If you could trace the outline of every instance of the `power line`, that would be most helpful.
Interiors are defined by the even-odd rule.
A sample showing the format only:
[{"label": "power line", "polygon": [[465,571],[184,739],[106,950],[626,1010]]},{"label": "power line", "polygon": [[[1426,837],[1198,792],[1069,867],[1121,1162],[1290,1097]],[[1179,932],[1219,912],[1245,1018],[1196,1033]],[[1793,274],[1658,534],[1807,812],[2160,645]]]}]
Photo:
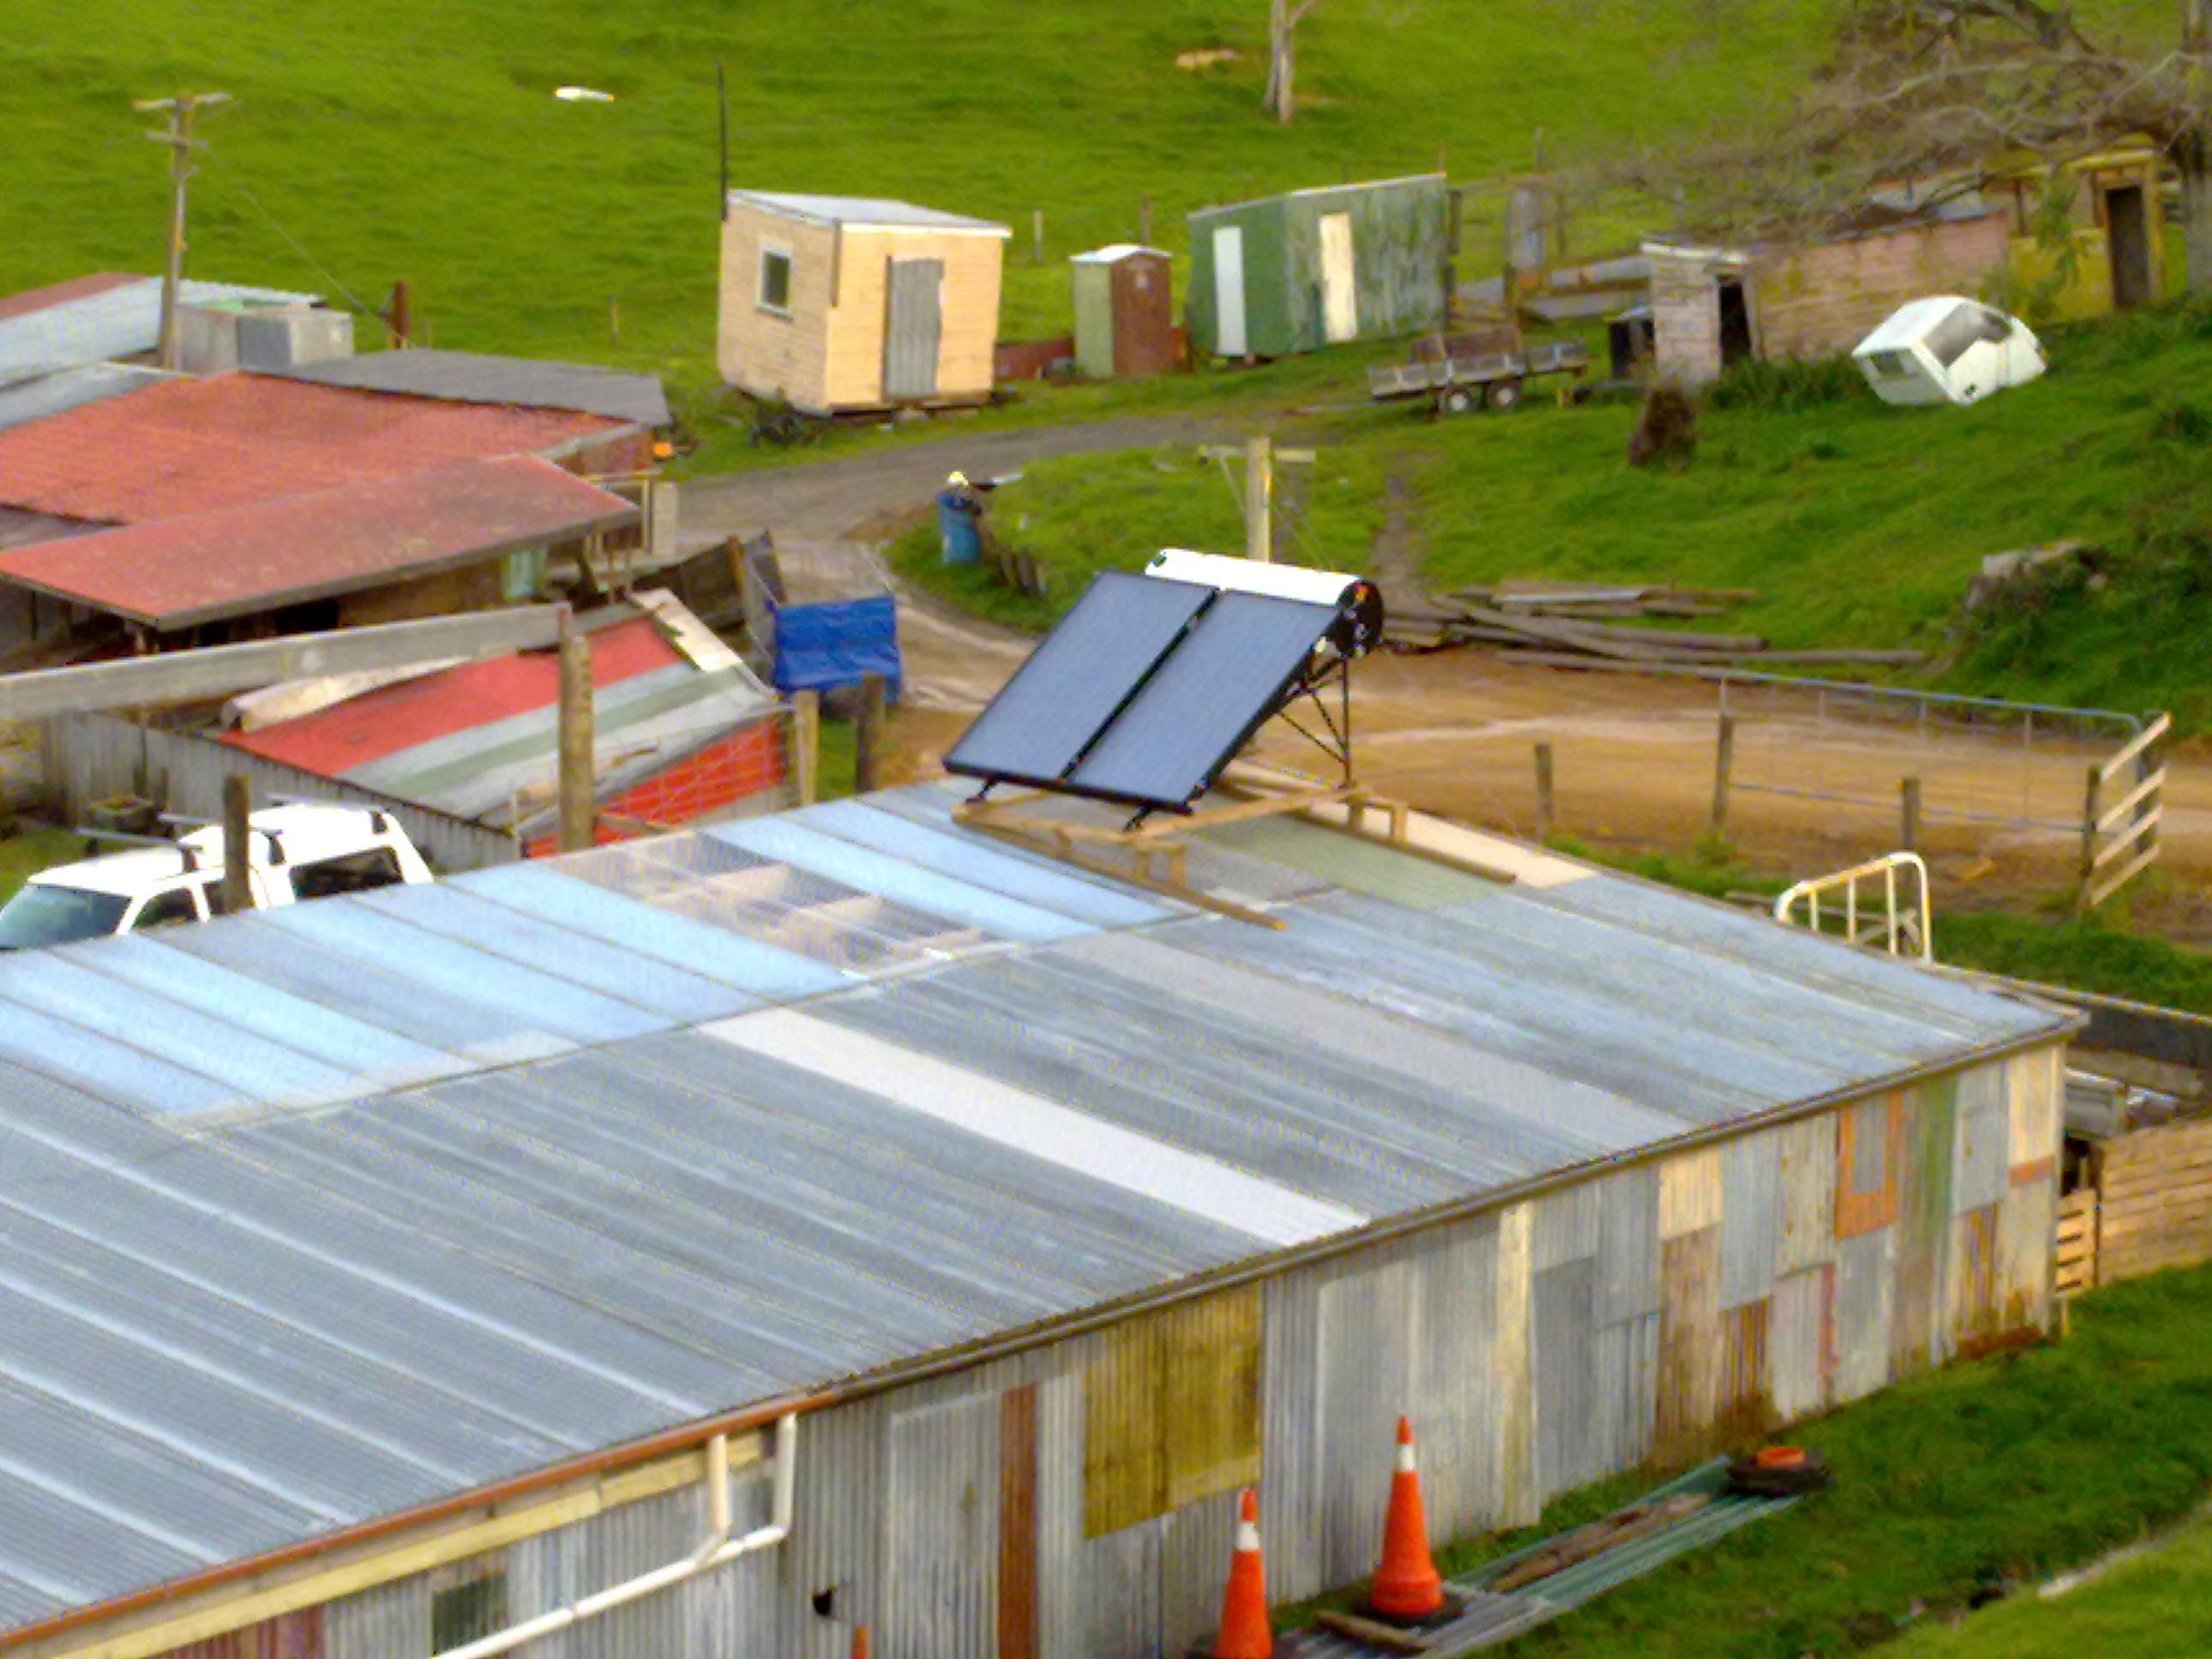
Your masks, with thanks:
[{"label": "power line", "polygon": [[235,165],[226,157],[209,152],[210,157],[220,166],[227,178],[275,233],[320,277],[363,313],[372,317],[379,315],[377,309],[349,289],[343,281],[316,259],[307,249],[285,228],[246,182]]}]

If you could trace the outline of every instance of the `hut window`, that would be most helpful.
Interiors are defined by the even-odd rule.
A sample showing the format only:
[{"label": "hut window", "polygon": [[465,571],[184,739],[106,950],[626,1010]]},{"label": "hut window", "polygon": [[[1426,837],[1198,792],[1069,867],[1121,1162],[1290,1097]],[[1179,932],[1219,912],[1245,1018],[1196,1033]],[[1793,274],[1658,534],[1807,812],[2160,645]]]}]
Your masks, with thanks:
[{"label": "hut window", "polygon": [[793,256],[790,250],[764,246],[760,251],[758,297],[759,308],[781,315],[789,316],[793,266]]},{"label": "hut window", "polygon": [[1257,1287],[1227,1292],[1125,1322],[1103,1335],[1104,1352],[1085,1376],[1085,1536],[1103,1536],[1258,1479],[1260,1469],[1261,1305]]},{"label": "hut window", "polygon": [[506,1576],[503,1558],[495,1554],[477,1557],[440,1568],[431,1575],[431,1651],[439,1652],[495,1634],[507,1626]]}]

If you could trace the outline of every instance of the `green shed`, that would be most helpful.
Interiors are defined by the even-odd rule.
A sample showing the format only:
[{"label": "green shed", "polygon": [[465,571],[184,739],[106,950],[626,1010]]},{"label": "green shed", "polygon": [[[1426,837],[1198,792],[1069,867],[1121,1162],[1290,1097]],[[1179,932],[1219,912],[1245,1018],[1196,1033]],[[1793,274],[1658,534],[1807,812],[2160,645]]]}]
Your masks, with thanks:
[{"label": "green shed", "polygon": [[1079,374],[1089,379],[1133,378],[1167,372],[1176,366],[1178,353],[1174,328],[1170,256],[1160,250],[1132,244],[1117,244],[1072,257],[1075,359]]},{"label": "green shed", "polygon": [[1290,355],[1353,340],[1389,337],[1442,329],[1448,312],[1448,188],[1442,174],[1306,190],[1190,214],[1191,270],[1186,303],[1186,324],[1194,355],[1263,358]]}]

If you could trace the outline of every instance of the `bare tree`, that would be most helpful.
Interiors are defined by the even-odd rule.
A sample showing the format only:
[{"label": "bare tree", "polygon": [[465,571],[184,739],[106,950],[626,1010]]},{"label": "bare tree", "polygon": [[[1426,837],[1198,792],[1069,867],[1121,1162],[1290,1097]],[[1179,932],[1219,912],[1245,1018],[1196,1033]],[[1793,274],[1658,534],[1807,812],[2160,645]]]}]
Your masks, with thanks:
[{"label": "bare tree", "polygon": [[1291,123],[1295,112],[1297,30],[1304,21],[1322,0],[1270,0],[1268,76],[1262,106],[1285,125]]},{"label": "bare tree", "polygon": [[2063,162],[2140,134],[2163,151],[2181,177],[2191,290],[2212,293],[2212,101],[2207,101],[2207,65],[2212,63],[2212,0],[2180,0],[2184,31],[2173,52],[2089,34],[2057,0],[1856,0],[1833,60],[1789,113],[1787,124],[1754,144],[1717,143],[1685,165],[1647,158],[1621,169],[1627,181],[1665,194],[1686,219],[1749,234],[1784,222],[1802,226],[1846,221],[1864,210],[1871,191],[1901,180],[1942,179],[1935,195],[1969,191],[2016,167],[2022,155]]}]

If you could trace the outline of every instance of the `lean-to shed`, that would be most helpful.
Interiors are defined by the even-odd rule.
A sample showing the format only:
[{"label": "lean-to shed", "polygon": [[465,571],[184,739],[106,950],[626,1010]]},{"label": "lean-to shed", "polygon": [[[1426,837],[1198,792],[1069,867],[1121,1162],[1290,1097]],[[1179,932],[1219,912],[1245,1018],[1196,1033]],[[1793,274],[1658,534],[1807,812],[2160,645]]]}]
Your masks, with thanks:
[{"label": "lean-to shed", "polygon": [[1116,244],[1072,257],[1075,357],[1079,374],[1092,379],[1133,378],[1166,372],[1176,367],[1178,354],[1174,328],[1170,258],[1160,250],[1133,244]]},{"label": "lean-to shed", "polygon": [[727,198],[723,227],[718,363],[724,380],[758,397],[779,398],[814,414],[981,402],[991,393],[1006,226],[896,201],[737,190]]},{"label": "lean-to shed", "polygon": [[1188,220],[1192,258],[1185,317],[1194,353],[1226,357],[1274,357],[1358,339],[1383,338],[1437,330],[1445,324],[1448,311],[1449,194],[1443,174],[1306,190],[1192,213]]},{"label": "lean-to shed", "polygon": [[[40,1659],[271,1652],[425,1659],[626,1585],[632,1599],[554,1638],[568,1659],[846,1659],[860,1623],[901,1659],[1154,1659],[1181,1653],[1218,1613],[1239,1487],[1259,1484],[1274,1595],[1303,1599],[1372,1569],[1400,1412],[1419,1425],[1430,1516],[1440,1537],[1531,1520],[1547,1498],[1650,1460],[1674,1463],[2049,1327],[2064,1014],[1717,905],[1413,814],[1402,847],[1336,823],[1275,817],[1205,830],[1187,848],[1193,888],[1279,924],[1262,927],[1012,847],[957,823],[942,783],[177,930],[0,958],[0,1198],[9,1229],[0,1334],[0,1642]],[[789,1532],[775,1532],[775,1469],[793,1473]],[[1112,824],[1121,810],[1060,800],[1048,810]]]}]

